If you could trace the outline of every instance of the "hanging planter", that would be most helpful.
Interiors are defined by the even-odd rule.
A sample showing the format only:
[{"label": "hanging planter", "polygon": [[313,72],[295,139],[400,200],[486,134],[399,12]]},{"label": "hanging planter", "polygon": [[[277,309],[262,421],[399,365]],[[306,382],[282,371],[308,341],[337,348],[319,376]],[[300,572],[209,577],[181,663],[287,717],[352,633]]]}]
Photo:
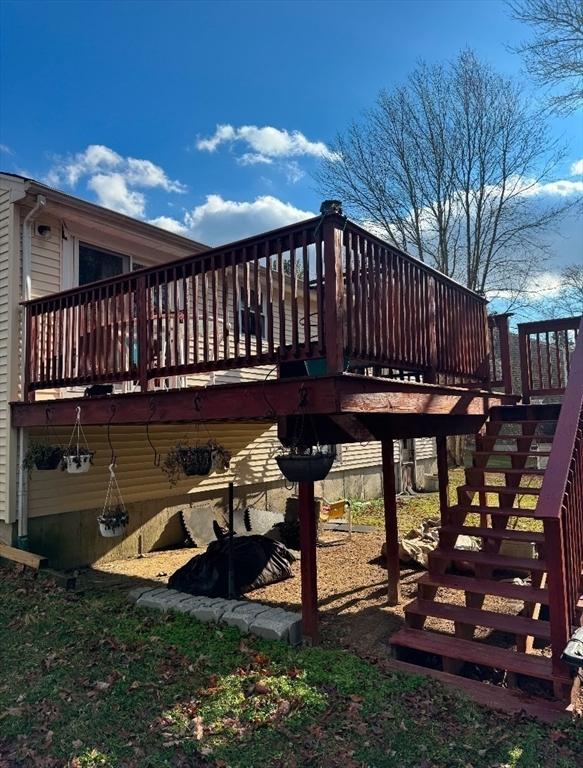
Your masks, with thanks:
[{"label": "hanging planter", "polygon": [[122,536],[129,522],[129,515],[123,506],[118,506],[108,514],[103,514],[98,517],[99,530],[103,537],[118,537]]},{"label": "hanging planter", "polygon": [[58,468],[61,463],[63,456],[63,449],[59,446],[42,442],[32,441],[29,446],[23,460],[22,469],[30,473],[35,468],[38,470],[54,470]]},{"label": "hanging planter", "polygon": [[82,447],[78,449],[72,449],[71,453],[64,452],[62,464],[64,469],[71,474],[80,474],[89,471],[93,461],[94,453],[87,450]]},{"label": "hanging planter", "polygon": [[293,482],[300,482],[305,481],[314,482],[322,480],[327,476],[331,469],[335,458],[335,454],[331,452],[327,453],[318,449],[314,451],[302,452],[296,449],[276,457],[277,462],[281,472],[288,481]]},{"label": "hanging planter", "polygon": [[162,469],[167,476],[172,486],[176,484],[182,475],[189,476],[205,476],[210,473],[212,466],[212,455],[210,445],[194,446],[190,446],[179,443],[168,452],[168,453],[162,465]]},{"label": "hanging planter", "polygon": [[122,536],[129,522],[129,515],[125,506],[117,481],[115,473],[115,457],[112,457],[112,462],[109,467],[110,477],[104,503],[102,514],[98,516],[97,520],[100,532],[103,537],[118,537]]},{"label": "hanging planter", "polygon": [[81,424],[81,408],[77,407],[76,421],[67,447],[63,453],[62,468],[71,474],[77,474],[86,473],[91,468],[94,452],[90,451]]}]

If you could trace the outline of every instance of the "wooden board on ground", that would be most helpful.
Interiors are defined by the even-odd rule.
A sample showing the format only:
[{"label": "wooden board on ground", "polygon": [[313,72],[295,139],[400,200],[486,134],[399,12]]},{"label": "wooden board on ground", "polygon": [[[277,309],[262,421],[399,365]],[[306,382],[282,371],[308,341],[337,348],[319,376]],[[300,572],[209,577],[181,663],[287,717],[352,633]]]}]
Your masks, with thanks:
[{"label": "wooden board on ground", "polygon": [[0,557],[8,560],[12,562],[23,564],[34,569],[38,569],[48,564],[48,560],[46,557],[22,550],[0,543]]}]

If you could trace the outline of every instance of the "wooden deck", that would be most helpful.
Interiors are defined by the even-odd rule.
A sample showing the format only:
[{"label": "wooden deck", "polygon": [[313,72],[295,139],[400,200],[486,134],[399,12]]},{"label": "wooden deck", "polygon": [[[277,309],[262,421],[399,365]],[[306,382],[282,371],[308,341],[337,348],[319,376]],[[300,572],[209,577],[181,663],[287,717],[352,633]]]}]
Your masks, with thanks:
[{"label": "wooden deck", "polygon": [[[286,418],[295,419],[300,414],[314,416],[328,433],[325,437],[339,437],[335,442],[350,442],[363,439],[365,429],[371,439],[381,440],[384,433],[404,438],[415,431],[418,435],[461,434],[477,431],[485,420],[490,407],[500,404],[503,396],[477,390],[351,374],[340,374],[315,378],[281,379],[142,393],[131,393],[90,398],[85,397],[11,403],[13,425],[17,427],[36,427],[45,425],[49,421],[52,426],[65,426],[74,424],[77,406],[82,407],[83,425],[189,423],[209,421],[261,420],[275,422]],[[322,434],[319,442],[326,442]]]}]

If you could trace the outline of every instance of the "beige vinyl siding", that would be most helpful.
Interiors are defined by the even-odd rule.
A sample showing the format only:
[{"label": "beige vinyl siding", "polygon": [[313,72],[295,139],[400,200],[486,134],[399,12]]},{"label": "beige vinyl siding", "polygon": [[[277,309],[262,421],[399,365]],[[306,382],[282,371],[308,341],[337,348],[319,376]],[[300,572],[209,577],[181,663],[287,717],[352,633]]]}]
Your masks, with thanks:
[{"label": "beige vinyl siding", "polygon": [[[32,298],[37,298],[52,293],[59,292],[61,288],[61,222],[53,216],[42,214],[33,221],[31,243],[31,288]],[[46,238],[38,236],[38,228],[41,224],[52,227],[50,237]],[[26,210],[21,212],[21,221],[26,214]]]},{"label": "beige vinyl siding", "polygon": [[[196,428],[185,425],[154,426],[150,430],[150,437],[163,460],[169,448],[179,442],[206,442],[210,435],[231,451],[233,457],[230,471],[222,473],[211,473],[208,477],[184,479],[172,488],[160,467],[154,467],[153,454],[147,442],[145,427],[131,427],[115,426],[111,428],[111,439],[117,458],[116,474],[125,503],[177,496],[187,493],[194,494],[224,489],[231,479],[239,486],[260,484],[281,479],[274,457],[277,426],[259,422],[237,422]],[[31,517],[88,509],[99,509],[103,505],[109,474],[110,451],[107,440],[107,428],[87,428],[86,435],[90,448],[95,451],[94,465],[87,474],[70,475],[59,470],[42,472],[33,471],[29,483],[29,513]],[[71,430],[60,429],[53,434],[51,439],[67,444]],[[36,430],[31,437],[44,437],[44,430]]]},{"label": "beige vinyl siding", "polygon": [[8,521],[9,487],[9,462],[10,438],[9,409],[8,402],[11,394],[9,362],[12,347],[11,316],[13,309],[11,287],[12,283],[11,244],[10,240],[11,228],[10,224],[11,212],[10,191],[6,189],[0,189],[0,519]]},{"label": "beige vinyl siding", "polygon": [[419,461],[436,457],[436,446],[434,438],[420,438],[415,440],[415,460]]},{"label": "beige vinyl siding", "polygon": [[[342,458],[340,468],[344,471],[374,466],[382,464],[381,447],[381,442],[373,442],[369,443],[364,443],[346,444],[342,446],[341,454]],[[395,440],[395,461],[398,457],[398,442]]]}]

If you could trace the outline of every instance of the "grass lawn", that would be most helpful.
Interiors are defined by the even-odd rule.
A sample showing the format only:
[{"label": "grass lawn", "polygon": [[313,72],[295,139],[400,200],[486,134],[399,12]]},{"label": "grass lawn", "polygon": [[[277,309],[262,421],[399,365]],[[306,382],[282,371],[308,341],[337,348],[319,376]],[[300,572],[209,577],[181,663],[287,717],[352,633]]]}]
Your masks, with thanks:
[{"label": "grass lawn", "polygon": [[[440,514],[438,493],[420,493],[414,497],[403,497],[398,500],[398,519],[400,535],[405,535],[411,530],[420,526],[422,521],[427,518],[440,519]],[[368,501],[350,500],[353,516],[354,523],[383,527],[384,523],[383,498]],[[457,487],[465,483],[464,470],[459,468],[449,470],[449,495],[451,504],[457,503]],[[513,517],[510,526],[523,530],[542,531],[542,524],[538,521],[526,518],[518,519]],[[524,508],[533,508],[536,504],[537,497],[530,495],[522,495],[515,505]],[[487,477],[488,485],[504,485],[504,476],[500,474],[492,474]],[[522,486],[531,485],[535,488],[541,485],[540,477],[524,477],[521,482]],[[465,525],[480,526],[480,520],[478,515],[472,514],[467,516]],[[488,503],[492,506],[497,506],[497,494],[488,494]],[[477,504],[479,500],[475,498],[473,503]]]},{"label": "grass lawn", "polygon": [[388,673],[348,652],[321,648],[293,650],[282,645],[241,638],[237,630],[204,625],[182,614],[163,615],[129,606],[121,592],[78,594],[61,591],[41,573],[37,579],[2,568],[0,574],[0,768],[140,768],[202,766],[280,767],[311,766],[422,768],[568,768],[583,764],[583,726],[575,722],[549,728],[524,718],[488,712],[425,678]]}]

